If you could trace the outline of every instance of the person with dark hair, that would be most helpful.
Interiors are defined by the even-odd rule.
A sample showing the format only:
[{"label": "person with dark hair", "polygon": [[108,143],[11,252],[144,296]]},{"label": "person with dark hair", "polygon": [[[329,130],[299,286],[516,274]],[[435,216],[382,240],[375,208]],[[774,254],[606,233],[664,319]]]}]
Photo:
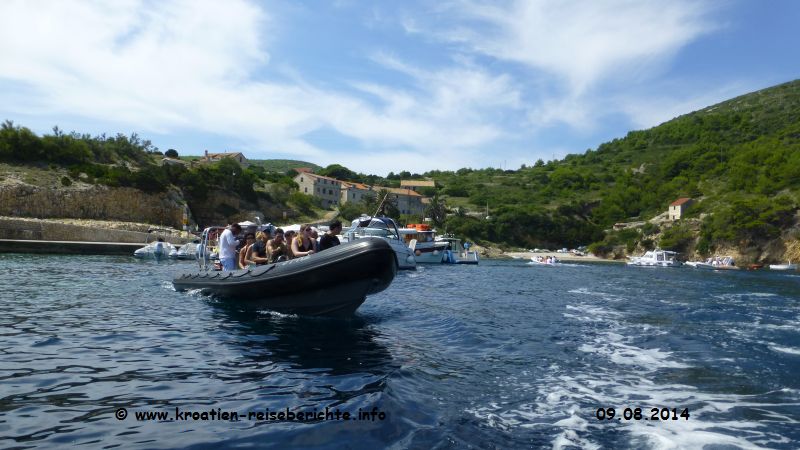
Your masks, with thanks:
[{"label": "person with dark hair", "polygon": [[286,244],[284,237],[284,230],[278,227],[275,231],[275,237],[267,242],[267,249],[269,261],[271,263],[277,262],[282,258],[285,260],[291,259],[291,253]]},{"label": "person with dark hair", "polygon": [[221,233],[219,240],[219,252],[220,262],[224,271],[232,271],[236,269],[237,264],[236,249],[238,242],[236,237],[241,231],[241,226],[237,223],[233,223]]},{"label": "person with dark hair", "polygon": [[238,264],[239,269],[248,269],[250,262],[246,258],[249,251],[255,241],[255,235],[248,232],[245,237],[244,245],[239,249]]},{"label": "person with dark hair", "polygon": [[340,242],[337,236],[342,230],[342,223],[338,220],[333,220],[329,225],[329,231],[323,235],[319,242],[320,251],[323,251],[329,248],[336,246],[340,244]]}]

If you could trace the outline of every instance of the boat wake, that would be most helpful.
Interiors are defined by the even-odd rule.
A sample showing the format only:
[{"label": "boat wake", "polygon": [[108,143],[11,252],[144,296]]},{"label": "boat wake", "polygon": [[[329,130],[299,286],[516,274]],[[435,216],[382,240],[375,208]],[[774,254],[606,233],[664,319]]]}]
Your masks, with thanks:
[{"label": "boat wake", "polygon": [[[696,387],[670,380],[692,379],[693,373],[703,373],[706,369],[674,352],[652,344],[668,332],[656,326],[632,322],[630,315],[597,303],[605,300],[615,304],[620,300],[616,295],[577,289],[569,293],[592,297],[591,301],[580,301],[567,303],[563,316],[584,330],[582,343],[563,343],[565,354],[575,352],[589,356],[562,363],[553,363],[539,377],[528,370],[498,381],[494,387],[506,401],[471,408],[467,411],[484,421],[488,426],[515,434],[531,429],[550,434],[552,448],[600,448],[609,446],[643,448],[700,448],[711,445],[751,448],[759,446],[785,446],[792,441],[775,431],[774,423],[767,432],[767,422],[784,422],[788,427],[796,426],[798,420],[785,411],[787,394],[796,402],[800,400],[800,393],[783,391],[749,395],[734,393],[704,392]],[[689,419],[672,420],[624,420],[624,408],[641,408],[642,417],[651,418],[651,408],[688,409]],[[597,419],[598,409],[615,408],[615,420]],[[800,355],[798,348],[772,346],[773,350]]]}]

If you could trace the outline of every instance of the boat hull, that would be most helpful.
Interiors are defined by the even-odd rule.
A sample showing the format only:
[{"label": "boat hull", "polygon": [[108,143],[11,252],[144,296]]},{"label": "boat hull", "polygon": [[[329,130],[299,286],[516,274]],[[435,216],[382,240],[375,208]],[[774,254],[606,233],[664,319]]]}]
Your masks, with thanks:
[{"label": "boat hull", "polygon": [[704,262],[686,262],[685,264],[688,266],[693,267],[697,269],[708,270],[739,270],[739,266],[723,265],[716,265]]},{"label": "boat hull", "polygon": [[652,262],[648,261],[646,262],[640,261],[631,261],[626,264],[630,266],[647,267],[681,267],[681,262],[667,261]]},{"label": "boat hull", "polygon": [[308,315],[351,315],[365,300],[367,295],[375,294],[387,288],[395,277],[397,269],[395,253],[386,241],[378,239],[364,239],[334,247],[316,254],[284,262],[266,265],[251,269],[228,272],[202,272],[186,273],[172,280],[176,291],[199,289],[201,293],[232,302],[249,309],[267,309],[284,313]]}]

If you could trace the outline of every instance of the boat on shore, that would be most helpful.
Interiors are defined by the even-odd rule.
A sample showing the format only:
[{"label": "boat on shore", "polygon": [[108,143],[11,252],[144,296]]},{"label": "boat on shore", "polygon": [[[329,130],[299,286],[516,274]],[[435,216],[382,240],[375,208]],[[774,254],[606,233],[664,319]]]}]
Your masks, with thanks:
[{"label": "boat on shore", "polygon": [[265,309],[290,314],[313,315],[350,315],[364,302],[367,296],[383,291],[390,285],[396,274],[397,268],[395,253],[387,241],[380,239],[360,239],[310,255],[282,262],[264,265],[249,269],[229,271],[202,270],[203,263],[199,271],[181,274],[172,281],[177,292],[199,289],[201,293],[232,302],[248,309]]},{"label": "boat on shore", "polygon": [[363,215],[352,221],[350,228],[342,233],[342,242],[352,242],[363,239],[380,239],[386,241],[394,251],[396,256],[397,265],[400,270],[415,270],[417,262],[413,252],[400,236],[398,228],[394,220],[388,217],[378,217]]},{"label": "boat on shore", "polygon": [[699,269],[710,270],[739,270],[740,268],[736,266],[733,257],[729,256],[719,257],[709,258],[705,261],[693,261],[684,263],[688,266]]},{"label": "boat on shore", "polygon": [[647,251],[643,256],[637,257],[630,257],[630,260],[627,264],[631,266],[656,267],[681,267],[681,262],[676,259],[677,253],[673,251],[667,251],[659,249],[656,249],[651,251]]}]

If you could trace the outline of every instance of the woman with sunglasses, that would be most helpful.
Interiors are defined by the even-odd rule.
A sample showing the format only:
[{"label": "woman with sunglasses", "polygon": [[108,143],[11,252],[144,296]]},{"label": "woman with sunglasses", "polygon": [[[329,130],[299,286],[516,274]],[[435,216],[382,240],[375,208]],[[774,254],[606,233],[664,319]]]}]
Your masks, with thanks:
[{"label": "woman with sunglasses", "polygon": [[291,246],[292,254],[296,257],[300,257],[310,255],[315,252],[315,242],[312,238],[312,234],[313,230],[311,226],[307,224],[303,224],[300,229],[300,233],[293,239]]}]

